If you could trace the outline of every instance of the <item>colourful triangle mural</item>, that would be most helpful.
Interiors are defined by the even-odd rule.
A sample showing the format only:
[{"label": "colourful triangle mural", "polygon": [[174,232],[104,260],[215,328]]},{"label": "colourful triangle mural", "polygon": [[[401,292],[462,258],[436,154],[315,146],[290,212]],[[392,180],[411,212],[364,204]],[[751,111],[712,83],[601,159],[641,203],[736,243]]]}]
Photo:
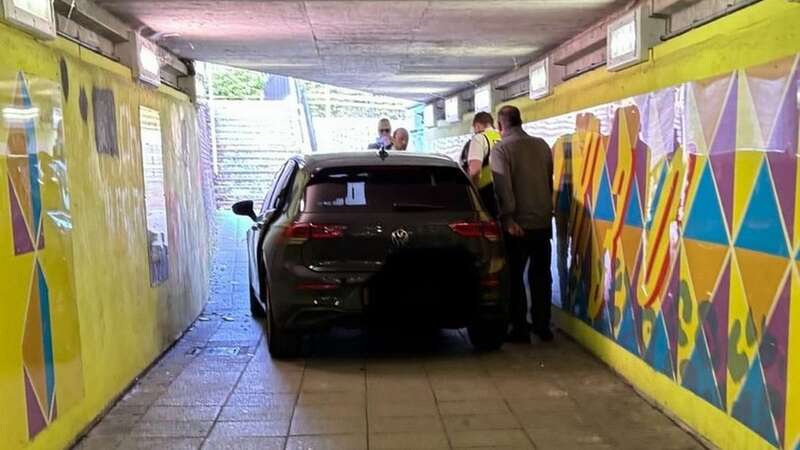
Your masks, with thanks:
[{"label": "colourful triangle mural", "polygon": [[662,198],[661,195],[666,181],[668,169],[668,164],[664,161],[660,166],[658,178],[656,185],[655,194],[648,206],[648,214],[646,227],[648,231],[651,229],[658,205]]},{"label": "colourful triangle mural", "polygon": [[726,229],[732,230],[735,177],[735,161],[736,153],[732,151],[728,152],[710,156],[710,162],[713,172],[721,207],[724,214]]},{"label": "colourful triangle mural", "polygon": [[759,348],[771,409],[777,428],[780,442],[784,442],[786,402],[788,342],[789,338],[789,303],[791,284],[790,275],[785,282],[771,315]]},{"label": "colourful triangle mural", "polygon": [[753,189],[749,204],[740,228],[736,243],[737,247],[789,258],[789,253],[780,215],[767,164],[762,164],[760,171]]},{"label": "colourful triangle mural", "polygon": [[728,306],[730,279],[730,265],[727,264],[720,279],[709,308],[703,321],[703,328],[706,338],[718,389],[718,393],[721,400],[721,405],[726,405],[727,381],[728,321],[729,310]]},{"label": "colourful triangle mural", "polygon": [[684,230],[684,237],[723,245],[728,245],[728,239],[709,164],[705,164]]},{"label": "colourful triangle mural", "polygon": [[17,192],[9,178],[8,183],[11,212],[11,219],[13,231],[14,249],[14,254],[19,255],[32,252],[34,249],[26,219],[19,202]]},{"label": "colourful triangle mural", "polygon": [[744,283],[736,253],[733,252],[730,265],[730,277],[728,343],[727,411],[732,412],[733,404],[743,386],[746,375],[757,351],[758,341],[758,335],[745,292]]},{"label": "colourful triangle mural", "polygon": [[693,354],[685,368],[682,378],[682,385],[710,403],[718,408],[722,409],[722,404],[718,393],[711,361],[704,334],[700,327],[696,339],[696,345]]},{"label": "colourful triangle mural", "polygon": [[639,191],[640,192],[638,181],[634,181],[634,185],[631,189],[630,199],[624,224],[631,226],[641,228],[643,227],[642,210]]},{"label": "colourful triangle mural", "polygon": [[735,72],[730,80],[726,97],[719,117],[714,130],[714,137],[710,144],[709,153],[713,155],[729,153],[733,153],[736,148],[736,130],[738,98],[737,95],[738,78]]},{"label": "colourful triangle mural", "polygon": [[762,371],[760,356],[757,355],[750,368],[744,385],[733,407],[732,416],[760,435],[776,448],[779,444],[771,414]]},{"label": "colourful triangle mural", "polygon": [[630,299],[629,299],[623,309],[622,314],[622,318],[617,339],[620,345],[636,356],[640,356],[640,352],[638,344],[637,329]]},{"label": "colourful triangle mural", "polygon": [[726,99],[733,76],[730,74],[719,77],[690,83],[693,89],[698,118],[702,127],[704,139],[706,143],[711,143],[715,131]]},{"label": "colourful triangle mural", "polygon": [[604,169],[601,173],[601,177],[600,184],[594,211],[594,219],[597,220],[613,221],[615,217],[614,209],[614,205],[611,194],[610,184],[607,173]]},{"label": "colourful triangle mural", "polygon": [[651,339],[645,354],[645,360],[656,370],[674,380],[674,374],[664,319],[663,315],[659,315],[656,320]]},{"label": "colourful triangle mural", "polygon": [[44,414],[29,377],[26,368],[24,371],[24,381],[27,410],[28,436],[32,439],[47,426],[47,421]]},{"label": "colourful triangle mural", "polygon": [[694,297],[699,301],[709,301],[713,293],[729,251],[729,247],[725,246],[684,239],[683,245],[686,256],[687,264],[690,273],[692,286],[694,290]]},{"label": "colourful triangle mural", "polygon": [[775,193],[778,199],[778,204],[780,211],[780,217],[785,225],[785,229],[789,235],[789,242],[792,242],[794,223],[794,215],[795,189],[797,173],[797,157],[792,154],[770,152],[766,155],[775,188]]},{"label": "colourful triangle mural", "polygon": [[772,67],[762,66],[749,68],[744,70],[752,100],[751,106],[758,121],[761,136],[766,139],[770,134],[778,114],[786,89],[786,85],[791,72],[792,58],[786,58],[782,60],[773,62]]},{"label": "colourful triangle mural", "polygon": [[767,316],[775,300],[779,286],[785,275],[789,260],[782,258],[758,252],[741,249],[736,249],[736,253],[745,294],[754,321],[759,341],[763,334],[763,329],[766,323]]},{"label": "colourful triangle mural", "polygon": [[680,255],[676,255],[676,261],[673,265],[671,272],[671,278],[661,305],[661,313],[666,329],[672,368],[675,375],[677,367],[677,352],[679,328],[678,312],[678,308],[681,285],[680,274],[680,270],[677,262],[681,260]]}]

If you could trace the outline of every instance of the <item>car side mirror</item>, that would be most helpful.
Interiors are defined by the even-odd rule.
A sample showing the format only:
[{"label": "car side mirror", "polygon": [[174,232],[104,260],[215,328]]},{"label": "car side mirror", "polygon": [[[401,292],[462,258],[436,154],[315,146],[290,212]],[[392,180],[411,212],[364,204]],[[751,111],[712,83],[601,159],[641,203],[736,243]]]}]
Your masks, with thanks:
[{"label": "car side mirror", "polygon": [[232,211],[237,215],[249,217],[254,221],[257,221],[257,217],[254,211],[254,204],[252,200],[245,200],[235,203],[232,207]]}]

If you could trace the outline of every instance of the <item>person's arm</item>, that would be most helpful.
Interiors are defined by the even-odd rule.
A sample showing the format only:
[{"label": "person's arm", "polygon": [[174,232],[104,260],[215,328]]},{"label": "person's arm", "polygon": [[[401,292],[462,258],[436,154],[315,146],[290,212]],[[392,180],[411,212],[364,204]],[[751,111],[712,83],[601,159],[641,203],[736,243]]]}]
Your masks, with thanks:
[{"label": "person's arm", "polygon": [[514,214],[516,205],[511,177],[511,170],[506,149],[502,144],[498,144],[490,154],[490,164],[493,174],[493,178],[496,195],[498,202],[498,209],[500,221],[509,233],[515,236],[519,236],[520,227],[514,220]]},{"label": "person's arm", "polygon": [[486,141],[480,135],[476,135],[470,141],[468,153],[468,174],[470,178],[477,187],[479,183],[480,173],[482,168],[483,160],[485,153],[482,144]]}]

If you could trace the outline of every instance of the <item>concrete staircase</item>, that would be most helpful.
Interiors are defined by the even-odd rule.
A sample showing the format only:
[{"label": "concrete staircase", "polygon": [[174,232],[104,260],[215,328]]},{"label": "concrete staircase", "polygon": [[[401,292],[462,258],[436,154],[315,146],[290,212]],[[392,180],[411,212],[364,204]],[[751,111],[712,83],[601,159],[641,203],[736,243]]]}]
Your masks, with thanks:
[{"label": "concrete staircase", "polygon": [[226,100],[214,102],[218,161],[218,171],[215,178],[215,195],[218,208],[227,208],[236,201],[250,199],[255,201],[257,211],[277,172],[285,161],[292,155],[309,152],[307,139],[303,134],[297,104],[293,101]]}]

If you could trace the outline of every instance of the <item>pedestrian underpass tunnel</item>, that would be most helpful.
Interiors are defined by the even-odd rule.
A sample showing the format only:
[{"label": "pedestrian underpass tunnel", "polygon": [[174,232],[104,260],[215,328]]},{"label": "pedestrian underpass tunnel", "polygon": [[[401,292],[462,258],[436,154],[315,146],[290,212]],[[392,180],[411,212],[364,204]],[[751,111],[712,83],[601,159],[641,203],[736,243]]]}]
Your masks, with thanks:
[{"label": "pedestrian underpass tunnel", "polygon": [[[800,3],[791,0],[339,1],[229,1],[5,0],[0,7],[0,194],[0,447],[9,449],[112,448],[660,448],[800,449],[800,274],[799,269]],[[555,342],[508,343],[495,352],[475,352],[464,329],[424,334],[416,322],[388,334],[341,330],[309,336],[299,357],[277,361],[268,352],[269,319],[251,317],[247,235],[254,223],[229,212],[234,201],[254,199],[259,217],[290,194],[272,188],[289,184],[288,157],[340,150],[363,128],[363,149],[378,139],[380,116],[409,131],[411,153],[440,153],[458,161],[477,111],[496,113],[505,104],[521,109],[524,130],[547,141],[554,159],[553,310]],[[212,63],[262,73],[257,98],[208,88],[216,75],[242,86],[247,80]],[[340,229],[329,225],[320,236],[334,238]],[[327,290],[336,280],[310,286]]]}]

